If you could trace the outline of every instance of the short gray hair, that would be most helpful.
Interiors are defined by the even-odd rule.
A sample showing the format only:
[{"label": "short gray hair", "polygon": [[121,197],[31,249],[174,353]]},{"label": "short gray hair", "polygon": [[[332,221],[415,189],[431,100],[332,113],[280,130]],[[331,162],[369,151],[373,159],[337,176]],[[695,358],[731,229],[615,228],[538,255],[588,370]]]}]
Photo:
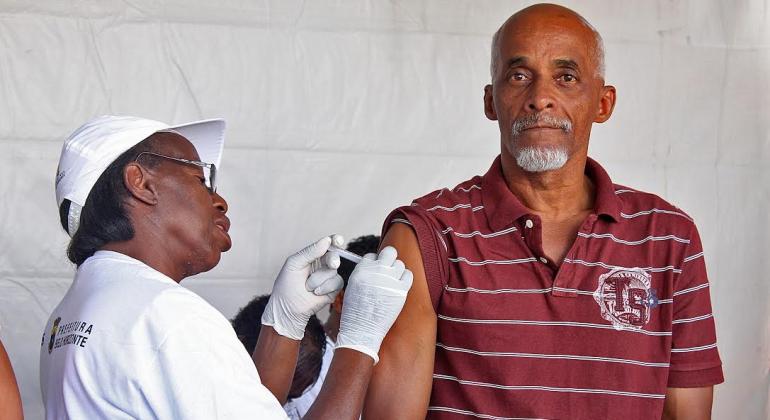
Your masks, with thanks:
[{"label": "short gray hair", "polygon": [[[603,78],[605,74],[605,50],[603,40],[600,34],[593,25],[592,25],[583,17],[575,12],[575,15],[580,21],[583,24],[592,31],[596,45],[594,58],[597,65],[597,75]],[[505,26],[506,21],[494,34],[492,38],[491,49],[490,73],[493,82],[497,68],[497,64],[500,58],[499,41],[502,31]]]}]

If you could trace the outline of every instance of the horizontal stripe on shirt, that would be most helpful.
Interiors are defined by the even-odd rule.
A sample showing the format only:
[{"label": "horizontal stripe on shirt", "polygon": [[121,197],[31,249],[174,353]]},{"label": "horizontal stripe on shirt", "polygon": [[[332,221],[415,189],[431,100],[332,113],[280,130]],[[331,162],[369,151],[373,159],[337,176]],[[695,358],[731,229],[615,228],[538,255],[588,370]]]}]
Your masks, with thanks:
[{"label": "horizontal stripe on shirt", "polygon": [[670,336],[673,334],[669,331],[649,331],[641,329],[624,328],[618,329],[611,325],[566,321],[544,321],[503,319],[499,320],[489,319],[478,319],[456,318],[439,314],[438,318],[444,320],[462,323],[477,324],[523,325],[540,326],[552,326],[573,327],[586,328],[605,329],[643,334],[651,336]]},{"label": "horizontal stripe on shirt", "polygon": [[452,262],[463,262],[469,265],[474,266],[478,266],[490,264],[502,264],[504,265],[525,263],[538,261],[533,257],[525,258],[521,259],[505,260],[494,260],[474,261],[470,261],[463,257],[451,258],[451,257],[447,259]]},{"label": "horizontal stripe on shirt", "polygon": [[642,216],[646,216],[655,213],[676,215],[684,218],[688,220],[692,221],[692,219],[686,215],[682,213],[673,211],[660,209],[656,208],[652,208],[652,209],[640,211],[631,214],[627,214],[622,212],[620,213],[623,218],[629,219],[638,217]]},{"label": "horizontal stripe on shirt", "polygon": [[401,218],[395,218],[391,220],[391,224],[394,223],[401,223],[406,224],[412,226],[412,223],[405,219]]},{"label": "horizontal stripe on shirt", "polygon": [[690,318],[675,320],[672,321],[672,324],[674,324],[689,323],[703,320],[708,319],[713,317],[713,314],[710,313],[705,315]]},{"label": "horizontal stripe on shirt", "polygon": [[633,241],[620,239],[609,233],[599,234],[595,233],[587,234],[582,232],[578,232],[578,236],[585,238],[610,239],[614,242],[629,245],[639,245],[649,241],[656,241],[671,240],[682,243],[689,244],[691,240],[683,238],[680,238],[674,235],[656,236],[648,236],[642,239]]},{"label": "horizontal stripe on shirt", "polygon": [[697,286],[695,286],[676,292],[672,293],[674,297],[699,290],[709,287],[709,283],[704,283]]},{"label": "horizontal stripe on shirt", "polygon": [[[556,287],[537,289],[480,289],[471,287],[461,288],[452,287],[447,285],[443,288],[448,292],[465,293],[494,294],[545,294],[550,293],[555,290],[561,292],[574,293],[578,295],[593,297],[596,292],[569,288]],[[672,303],[672,299],[664,299],[657,302],[659,304],[667,304]],[[606,294],[605,297],[615,297],[611,294]]]},{"label": "horizontal stripe on shirt", "polygon": [[704,252],[700,252],[691,256],[686,257],[683,259],[683,263],[689,262],[696,259],[704,256]]},{"label": "horizontal stripe on shirt", "polygon": [[471,204],[458,204],[452,207],[446,207],[439,205],[429,208],[426,210],[429,211],[441,210],[448,211],[455,211],[459,209],[471,208],[470,209],[475,212],[484,208],[483,206],[478,206],[474,207],[473,208]]},{"label": "horizontal stripe on shirt", "polygon": [[456,414],[460,414],[474,417],[483,419],[498,420],[546,420],[541,418],[533,418],[511,417],[502,417],[486,414],[478,413],[466,410],[457,409],[449,407],[435,406],[429,406],[427,411],[435,411],[446,412]]},{"label": "horizontal stripe on shirt", "polygon": [[[573,259],[566,258],[562,261],[565,263],[576,264],[592,267],[595,266],[599,266],[610,270],[615,269],[628,269],[628,267],[618,266],[607,264],[603,262],[597,261],[594,262],[590,261],[586,261],[578,259],[573,260]],[[658,272],[671,271],[675,273],[679,274],[683,271],[673,266],[667,266],[665,267],[641,267],[642,270],[653,272]]]},{"label": "horizontal stripe on shirt", "polygon": [[[480,266],[494,264],[508,265],[513,264],[519,264],[532,262],[536,262],[539,260],[534,257],[506,260],[493,260],[473,261],[461,256],[456,257],[448,257],[448,261],[457,263],[461,262],[473,266]],[[627,269],[630,267],[619,266],[613,265],[598,261],[586,261],[578,259],[572,260],[574,259],[564,258],[563,263],[583,265],[590,267],[599,266],[610,270],[617,269]],[[667,266],[665,267],[642,267],[640,269],[654,273],[659,272],[671,271],[675,273],[680,274],[682,270],[673,266]]]},{"label": "horizontal stripe on shirt", "polygon": [[718,347],[717,346],[716,342],[711,344],[701,346],[686,348],[672,348],[671,351],[673,353],[680,353],[693,352],[707,350]]},{"label": "horizontal stripe on shirt", "polygon": [[481,190],[481,187],[478,185],[471,185],[471,186],[466,189],[467,188],[458,187],[454,190],[455,192],[458,191],[469,192],[473,189],[476,189]]},{"label": "horizontal stripe on shirt", "polygon": [[522,353],[518,352],[502,352],[480,351],[457,347],[447,346],[441,343],[437,343],[436,346],[447,351],[471,354],[486,357],[511,357],[526,358],[551,359],[606,362],[614,363],[629,364],[647,367],[660,367],[667,368],[671,365],[666,362],[648,362],[637,360],[606,357],[573,355],[555,354]]},{"label": "horizontal stripe on shirt", "polygon": [[515,391],[525,391],[529,390],[540,391],[576,393],[602,394],[632,397],[661,399],[665,398],[665,394],[653,394],[625,391],[601,389],[580,388],[553,387],[533,385],[505,385],[463,380],[450,375],[434,374],[432,378],[453,381],[462,385],[486,387],[500,389]]},{"label": "horizontal stripe on shirt", "polygon": [[455,236],[463,238],[470,238],[475,236],[479,236],[483,238],[490,238],[499,236],[518,231],[516,227],[513,227],[499,231],[485,234],[478,231],[473,231],[469,233],[464,233],[456,232],[452,227],[448,227],[442,231],[442,234],[446,234],[452,232]]},{"label": "horizontal stripe on shirt", "polygon": [[[452,287],[447,285],[443,288],[448,292],[463,293],[494,294],[545,294],[550,293],[555,290],[560,292],[573,293],[583,296],[588,296],[593,297],[596,292],[594,291],[588,291],[570,288],[554,287],[538,289],[480,289],[471,287],[459,288]],[[664,299],[656,301],[659,304],[671,304],[674,299]],[[603,297],[615,297],[611,294],[607,294]]]}]

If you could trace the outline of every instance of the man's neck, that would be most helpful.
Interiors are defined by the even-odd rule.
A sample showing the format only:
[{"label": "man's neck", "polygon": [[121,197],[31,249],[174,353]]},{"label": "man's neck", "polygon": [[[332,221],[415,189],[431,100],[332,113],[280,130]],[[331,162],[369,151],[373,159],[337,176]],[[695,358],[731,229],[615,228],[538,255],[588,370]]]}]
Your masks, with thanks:
[{"label": "man's neck", "polygon": [[586,156],[572,156],[562,168],[555,170],[536,173],[527,172],[520,168],[513,158],[503,152],[501,159],[503,175],[509,189],[524,205],[535,213],[556,220],[569,218],[579,213],[594,208],[595,187],[589,178],[585,174]]}]

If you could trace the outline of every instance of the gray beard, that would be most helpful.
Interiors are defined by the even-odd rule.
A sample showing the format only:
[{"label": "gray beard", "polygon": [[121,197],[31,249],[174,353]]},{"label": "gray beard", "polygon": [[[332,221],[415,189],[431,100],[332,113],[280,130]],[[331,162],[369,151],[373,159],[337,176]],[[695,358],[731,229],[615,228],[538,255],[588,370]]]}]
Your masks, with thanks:
[{"label": "gray beard", "polygon": [[511,130],[511,141],[507,146],[510,153],[514,156],[518,166],[527,172],[536,173],[560,169],[567,162],[569,155],[567,148],[564,146],[548,146],[540,147],[530,146],[517,148],[518,138],[523,131],[534,126],[539,123],[544,123],[549,126],[560,129],[566,133],[572,133],[572,122],[565,118],[559,118],[546,114],[535,113],[515,120],[512,125]]},{"label": "gray beard", "polygon": [[537,173],[559,169],[565,165],[569,156],[565,146],[546,147],[537,147],[529,146],[515,150],[511,150],[519,167],[527,172],[533,173]]}]

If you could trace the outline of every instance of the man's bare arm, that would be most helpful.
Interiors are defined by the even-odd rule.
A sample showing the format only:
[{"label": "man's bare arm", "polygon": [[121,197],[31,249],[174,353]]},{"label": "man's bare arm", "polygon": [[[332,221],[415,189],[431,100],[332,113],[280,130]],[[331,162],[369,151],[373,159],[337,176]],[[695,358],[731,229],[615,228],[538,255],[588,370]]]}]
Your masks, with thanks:
[{"label": "man's bare arm", "polygon": [[10,361],[4,348],[0,341],[0,413],[3,413],[2,418],[12,420],[23,419],[21,400],[14,373]]},{"label": "man's bare arm", "polygon": [[666,394],[662,419],[665,420],[677,420],[686,419],[691,420],[707,420],[711,419],[711,413],[713,397],[713,386],[708,387],[694,388],[668,388]]},{"label": "man's bare arm", "polygon": [[384,340],[380,350],[380,362],[375,366],[364,405],[363,419],[407,419],[424,418],[426,414],[431,390],[436,338],[436,315],[432,305],[417,239],[413,230],[407,225],[400,223],[394,223],[383,238],[381,247],[392,246],[397,249],[399,257],[414,274],[414,282],[408,294],[404,308]]}]

